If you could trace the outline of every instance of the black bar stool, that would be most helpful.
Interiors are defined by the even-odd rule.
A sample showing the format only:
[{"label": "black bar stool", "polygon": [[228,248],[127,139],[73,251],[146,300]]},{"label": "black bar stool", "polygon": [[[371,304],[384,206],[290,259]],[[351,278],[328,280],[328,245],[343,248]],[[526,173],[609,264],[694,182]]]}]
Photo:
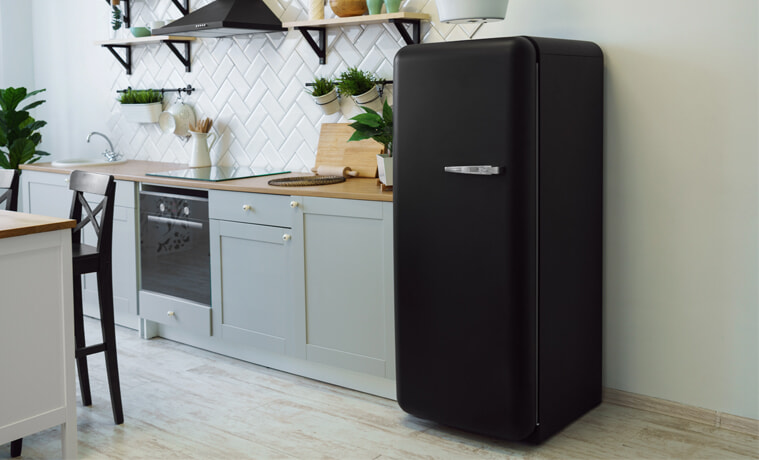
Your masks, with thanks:
[{"label": "black bar stool", "polygon": [[10,169],[0,169],[0,209],[4,209],[10,211],[17,211],[18,198],[19,182],[20,170]]},{"label": "black bar stool", "polygon": [[[77,225],[72,232],[72,244],[74,287],[74,320],[76,357],[83,406],[92,405],[87,362],[87,356],[95,353],[104,352],[113,415],[115,424],[123,424],[123,414],[117,360],[113,299],[112,274],[112,244],[115,183],[113,176],[75,170],[70,174],[69,187],[74,193],[69,217],[77,221]],[[86,346],[83,317],[81,275],[96,272],[97,278],[100,319],[103,343]],[[82,243],[82,229],[91,225],[97,237],[97,244],[93,246]],[[93,194],[102,197],[100,202],[93,210],[85,197],[85,193],[91,199]]]},{"label": "black bar stool", "polygon": [[[8,211],[17,211],[19,182],[20,170],[0,169],[0,209],[4,209]],[[22,445],[23,438],[19,438],[11,442],[11,447],[10,451],[11,457],[17,457],[21,455]]]}]

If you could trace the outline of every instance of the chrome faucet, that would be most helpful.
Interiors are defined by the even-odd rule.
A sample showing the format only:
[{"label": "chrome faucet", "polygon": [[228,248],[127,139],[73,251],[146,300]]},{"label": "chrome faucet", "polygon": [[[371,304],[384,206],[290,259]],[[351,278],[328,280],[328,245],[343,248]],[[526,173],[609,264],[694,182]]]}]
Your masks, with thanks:
[{"label": "chrome faucet", "polygon": [[119,153],[115,152],[113,145],[109,138],[105,135],[99,132],[90,132],[87,137],[85,141],[89,143],[93,135],[97,135],[102,137],[108,142],[109,148],[104,152],[101,154],[106,158],[108,162],[113,162],[118,160],[123,156]]}]

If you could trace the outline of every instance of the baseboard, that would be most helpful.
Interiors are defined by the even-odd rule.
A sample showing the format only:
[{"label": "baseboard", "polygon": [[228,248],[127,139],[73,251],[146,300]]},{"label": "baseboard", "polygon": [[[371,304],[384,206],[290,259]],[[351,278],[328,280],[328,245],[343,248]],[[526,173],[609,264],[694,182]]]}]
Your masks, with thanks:
[{"label": "baseboard", "polygon": [[683,404],[653,397],[628,392],[610,388],[603,388],[603,401],[608,403],[672,416],[678,418],[705,424],[715,427],[759,437],[759,420],[748,418]]}]

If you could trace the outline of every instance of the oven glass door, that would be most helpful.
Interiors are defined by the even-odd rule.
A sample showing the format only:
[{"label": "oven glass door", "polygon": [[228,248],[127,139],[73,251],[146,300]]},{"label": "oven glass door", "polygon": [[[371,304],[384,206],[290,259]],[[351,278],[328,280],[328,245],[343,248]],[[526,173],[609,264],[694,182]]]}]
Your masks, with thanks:
[{"label": "oven glass door", "polygon": [[181,217],[181,211],[185,207],[179,203],[173,207],[166,201],[167,208],[181,210],[176,213],[152,213],[146,212],[141,215],[141,289],[193,301],[205,305],[210,305],[211,292],[210,283],[210,251],[208,221],[196,220]]}]

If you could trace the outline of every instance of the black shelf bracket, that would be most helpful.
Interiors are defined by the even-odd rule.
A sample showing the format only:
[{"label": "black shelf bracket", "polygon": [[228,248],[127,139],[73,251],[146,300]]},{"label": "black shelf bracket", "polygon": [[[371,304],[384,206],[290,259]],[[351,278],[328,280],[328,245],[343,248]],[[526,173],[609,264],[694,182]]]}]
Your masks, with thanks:
[{"label": "black shelf bracket", "polygon": [[[131,45],[122,45],[104,44],[102,46],[108,49],[118,61],[125,69],[127,75],[132,75],[132,54]],[[114,48],[121,48],[125,49],[125,58],[122,58],[120,54],[116,52]]]},{"label": "black shelf bracket", "polygon": [[[190,42],[186,41],[166,40],[162,42],[165,43],[185,67],[186,72],[191,72],[190,46]],[[175,44],[184,44],[184,55],[178,50]]]},{"label": "black shelf bracket", "polygon": [[171,0],[174,4],[185,17],[189,12],[189,0],[183,0],[183,4],[178,0]]},{"label": "black shelf bracket", "polygon": [[[301,33],[319,58],[320,64],[326,64],[326,51],[327,47],[326,34],[326,29],[323,27],[296,27]],[[311,35],[309,31],[318,31],[318,45]]]},{"label": "black shelf bracket", "polygon": [[[389,21],[395,25],[407,45],[416,44],[421,43],[421,21],[418,19],[390,19]],[[412,32],[413,36],[409,34],[404,24],[410,24],[412,27]]]},{"label": "black shelf bracket", "polygon": [[[124,3],[123,14],[123,21],[126,28],[127,28],[131,27],[130,6],[130,0],[121,0],[122,3]],[[109,6],[110,8],[111,2],[110,0],[109,0],[105,0],[106,2]],[[188,1],[190,0],[186,0],[184,1]]]}]

